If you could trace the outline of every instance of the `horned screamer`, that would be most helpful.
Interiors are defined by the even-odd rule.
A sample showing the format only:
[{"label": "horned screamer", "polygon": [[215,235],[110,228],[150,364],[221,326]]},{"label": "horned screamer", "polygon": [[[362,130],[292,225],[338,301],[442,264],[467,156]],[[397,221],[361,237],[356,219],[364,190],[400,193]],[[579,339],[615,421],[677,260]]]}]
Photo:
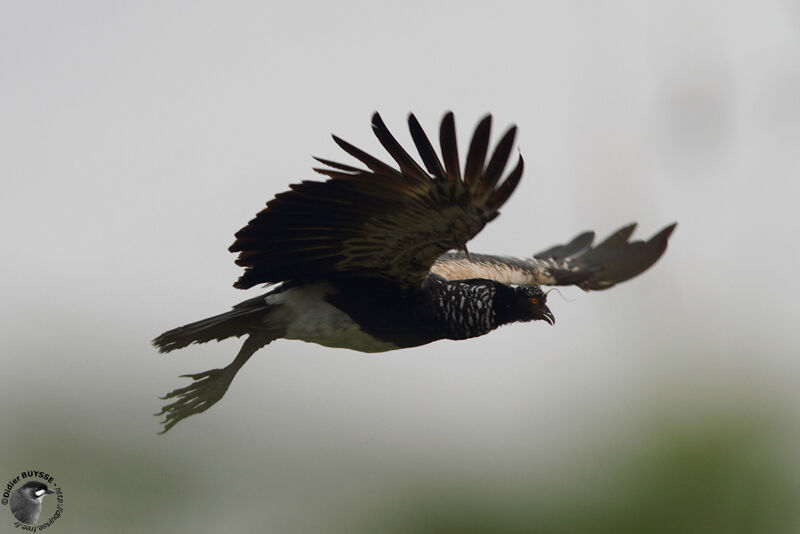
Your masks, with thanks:
[{"label": "horned screamer", "polygon": [[441,160],[414,115],[408,117],[410,132],[424,168],[402,148],[376,112],[371,129],[400,169],[396,169],[333,135],[336,145],[361,162],[366,169],[316,158],[325,167],[313,169],[329,178],[325,181],[304,181],[275,196],[238,234],[229,251],[239,253],[236,263],[246,269],[234,286],[244,290],[263,283],[270,286],[266,293],[234,305],[231,311],[165,332],[152,342],[163,353],[197,343],[247,336],[237,356],[228,366],[187,376],[194,381],[165,395],[164,432],[188,416],[205,411],[223,397],[237,372],[255,352],[275,339],[292,339],[366,352],[380,352],[422,345],[441,339],[464,339],[481,336],[505,324],[539,320],[555,323],[541,285],[576,285],[587,291],[605,289],[640,274],[654,264],[664,252],[675,224],[668,226],[646,241],[629,241],[636,224],[627,225],[594,247],[594,232],[587,232],[526,259],[468,253],[466,243],[494,218],[518,185],[523,173],[523,158],[519,156],[513,169],[501,180],[512,151],[517,127],[506,130],[487,160],[492,116],[481,119],[473,134],[462,173],[458,154],[453,113],[446,113],[440,125]]}]

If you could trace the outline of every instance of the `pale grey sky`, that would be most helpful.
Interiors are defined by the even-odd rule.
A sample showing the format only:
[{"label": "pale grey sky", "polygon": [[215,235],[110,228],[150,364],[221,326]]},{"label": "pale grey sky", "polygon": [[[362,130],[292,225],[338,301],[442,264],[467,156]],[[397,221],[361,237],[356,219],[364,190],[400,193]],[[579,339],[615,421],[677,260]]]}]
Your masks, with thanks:
[{"label": "pale grey sky", "polygon": [[[797,353],[797,200],[800,194],[800,11],[794,2],[511,2],[411,3],[126,2],[5,2],[0,9],[0,206],[2,371],[0,404],[14,406],[36,387],[48,394],[25,403],[35,417],[55,417],[70,428],[100,428],[140,438],[143,450],[189,448],[231,432],[219,447],[237,447],[240,440],[273,454],[272,461],[323,462],[312,444],[333,440],[326,454],[357,451],[356,471],[390,456],[396,465],[435,466],[453,477],[491,452],[505,459],[486,469],[509,473],[535,442],[536,456],[556,472],[580,439],[601,442],[666,398],[691,404],[718,389],[745,400],[770,398],[784,407],[796,403]],[[347,161],[328,136],[332,132],[382,157],[368,123],[376,109],[402,142],[409,143],[404,117],[411,110],[430,131],[448,109],[454,110],[462,144],[484,112],[495,114],[495,136],[510,123],[519,125],[518,147],[527,160],[525,178],[503,211],[470,245],[472,251],[526,255],[593,228],[602,237],[628,222],[639,221],[638,237],[648,237],[672,221],[680,223],[664,258],[647,274],[605,293],[564,292],[572,302],[550,297],[557,325],[519,324],[468,342],[445,342],[382,355],[366,355],[295,342],[278,342],[261,351],[235,381],[225,400],[206,413],[181,423],[167,437],[155,438],[157,396],[182,384],[177,374],[224,366],[236,355],[237,342],[207,345],[161,357],[148,341],[166,329],[216,313],[257,293],[230,287],[239,272],[227,250],[234,232],[291,182],[313,178],[311,154]],[[63,438],[1,411],[2,435],[12,428],[19,440]],[[56,471],[79,492],[72,463],[20,454],[12,458]],[[273,489],[273,503],[292,498]],[[2,464],[5,473],[26,467]]]}]

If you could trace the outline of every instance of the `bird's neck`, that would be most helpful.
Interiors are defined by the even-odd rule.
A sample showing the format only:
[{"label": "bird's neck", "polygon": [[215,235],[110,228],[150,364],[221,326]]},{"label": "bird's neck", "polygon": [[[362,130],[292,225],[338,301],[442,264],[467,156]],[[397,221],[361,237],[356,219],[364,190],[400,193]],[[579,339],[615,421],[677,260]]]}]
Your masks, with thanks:
[{"label": "bird's neck", "polygon": [[466,281],[442,281],[435,284],[434,293],[436,314],[442,327],[446,333],[445,337],[451,339],[464,339],[483,335],[493,330],[502,324],[496,312],[495,299],[498,289],[498,283],[486,280],[470,280]]}]

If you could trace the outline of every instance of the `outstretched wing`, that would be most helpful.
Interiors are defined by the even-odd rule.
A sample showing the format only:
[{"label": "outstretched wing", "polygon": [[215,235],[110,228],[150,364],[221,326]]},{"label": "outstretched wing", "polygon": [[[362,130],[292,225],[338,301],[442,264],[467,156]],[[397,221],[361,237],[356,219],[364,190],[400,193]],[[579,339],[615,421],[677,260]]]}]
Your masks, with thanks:
[{"label": "outstretched wing", "polygon": [[469,260],[463,253],[447,253],[437,259],[430,271],[449,280],[480,278],[489,279],[504,283],[526,285],[576,285],[587,291],[606,289],[636,276],[646,270],[656,262],[666,250],[668,239],[677,224],[671,224],[646,241],[628,241],[636,226],[635,222],[620,229],[600,244],[593,246],[594,232],[580,234],[567,244],[554,246],[529,258],[520,258],[475,254],[471,254]]},{"label": "outstretched wing", "polygon": [[448,249],[460,249],[492,219],[517,186],[523,171],[522,157],[504,181],[500,182],[514,142],[516,127],[512,127],[503,135],[486,164],[492,116],[485,116],[477,126],[470,145],[463,174],[460,169],[453,114],[448,112],[441,121],[440,136],[443,164],[413,113],[408,120],[411,135],[424,164],[425,170],[406,152],[387,129],[379,114],[374,113],[371,126],[379,141],[398,165],[398,170],[335,136],[334,140],[342,149],[365,165],[368,170],[317,158],[327,168],[315,168],[317,172],[330,178],[324,182],[305,181],[290,186],[290,191],[278,194],[257,216],[238,232],[230,251],[240,253],[235,263],[247,269],[234,285],[243,289],[262,283],[333,276],[376,276],[390,279],[405,287],[421,285],[435,260]]}]

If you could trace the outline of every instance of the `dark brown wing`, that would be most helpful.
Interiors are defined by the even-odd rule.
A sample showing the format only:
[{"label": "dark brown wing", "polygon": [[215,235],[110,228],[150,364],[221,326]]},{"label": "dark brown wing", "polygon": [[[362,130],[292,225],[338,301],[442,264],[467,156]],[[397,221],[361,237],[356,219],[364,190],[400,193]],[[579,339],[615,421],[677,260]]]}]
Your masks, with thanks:
[{"label": "dark brown wing", "polygon": [[535,255],[531,258],[520,258],[472,254],[469,261],[462,253],[448,253],[437,259],[430,271],[451,280],[482,278],[510,284],[531,285],[576,285],[587,291],[606,289],[636,276],[646,270],[656,262],[666,250],[668,239],[675,227],[675,223],[668,226],[646,241],[628,241],[636,225],[632,224],[622,228],[601,243],[593,247],[594,232],[584,232],[565,245],[557,245]]},{"label": "dark brown wing", "polygon": [[238,232],[230,251],[240,253],[235,263],[247,269],[234,286],[240,288],[292,279],[309,279],[333,276],[376,276],[390,279],[402,286],[421,285],[435,260],[448,249],[460,249],[496,216],[519,182],[523,169],[522,157],[503,182],[497,185],[511,153],[517,127],[512,127],[504,134],[485,166],[492,116],[486,116],[478,125],[472,139],[462,175],[460,169],[453,114],[448,112],[441,122],[440,141],[444,165],[439,159],[430,141],[413,115],[408,120],[412,137],[424,165],[424,169],[405,151],[388,130],[377,112],[372,120],[373,132],[398,166],[399,171],[335,136],[334,140],[342,149],[365,165],[367,170],[318,158],[327,167],[314,170],[329,177],[325,182],[306,181],[290,186],[290,191],[278,194],[249,224]]}]

